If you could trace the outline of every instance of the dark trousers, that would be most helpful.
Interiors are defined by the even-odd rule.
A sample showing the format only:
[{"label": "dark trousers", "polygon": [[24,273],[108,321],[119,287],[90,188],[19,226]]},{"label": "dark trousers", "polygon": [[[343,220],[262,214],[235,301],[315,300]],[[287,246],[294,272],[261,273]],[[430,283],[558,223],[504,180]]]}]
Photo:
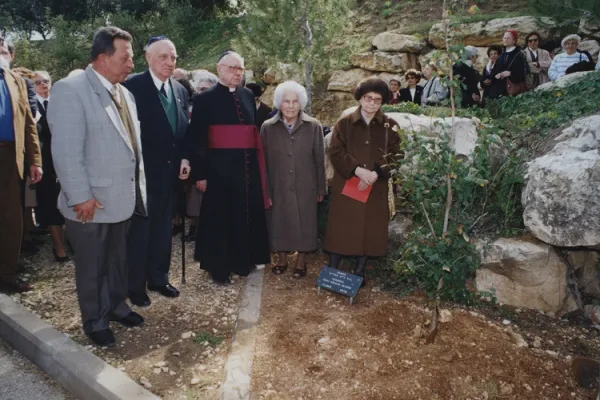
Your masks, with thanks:
[{"label": "dark trousers", "polygon": [[15,279],[17,275],[23,227],[22,222],[22,216],[20,178],[18,172],[16,161],[15,145],[11,142],[0,142],[0,258],[0,281],[10,281]]},{"label": "dark trousers", "polygon": [[75,260],[76,268],[76,287],[83,324],[83,329],[87,333],[108,329],[110,318],[118,319],[123,318],[132,311],[125,301],[127,294],[127,240],[131,223],[131,219],[117,223],[83,223],[76,221],[66,220],[67,231],[76,252]]},{"label": "dark trousers", "polygon": [[128,257],[129,265],[129,293],[146,293],[146,285],[155,287],[164,286],[168,283],[168,277],[171,260],[172,240],[172,223],[171,219],[172,201],[172,191],[166,191],[165,193],[153,194],[148,193],[148,217],[143,217],[135,214],[132,219],[132,228],[128,245],[129,253]]}]

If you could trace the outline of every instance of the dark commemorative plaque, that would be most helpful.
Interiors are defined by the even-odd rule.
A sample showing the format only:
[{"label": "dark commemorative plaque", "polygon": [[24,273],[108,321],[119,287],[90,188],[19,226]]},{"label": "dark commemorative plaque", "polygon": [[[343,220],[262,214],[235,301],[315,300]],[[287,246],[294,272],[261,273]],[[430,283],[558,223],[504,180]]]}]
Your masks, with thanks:
[{"label": "dark commemorative plaque", "polygon": [[360,288],[363,278],[349,273],[325,266],[324,265],[317,279],[317,288],[319,289],[323,288],[336,293],[344,295],[350,298],[351,305],[355,296]]}]

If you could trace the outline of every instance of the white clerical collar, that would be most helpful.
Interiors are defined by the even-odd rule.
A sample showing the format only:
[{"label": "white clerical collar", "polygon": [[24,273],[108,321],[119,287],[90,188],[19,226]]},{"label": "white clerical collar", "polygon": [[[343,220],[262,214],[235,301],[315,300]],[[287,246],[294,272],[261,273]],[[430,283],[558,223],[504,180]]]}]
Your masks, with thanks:
[{"label": "white clerical collar", "polygon": [[49,97],[51,96],[48,96],[48,98],[44,98],[38,94],[36,94],[37,99],[40,103],[40,104],[44,105],[44,101],[49,101]]},{"label": "white clerical collar", "polygon": [[510,46],[512,47],[508,47],[504,50],[507,52],[513,52],[511,51],[515,50],[516,46]]},{"label": "white clerical collar", "polygon": [[158,91],[160,91],[164,83],[164,89],[167,96],[168,98],[169,94],[170,86],[168,80],[164,82],[162,81],[149,69],[150,74],[155,85]]},{"label": "white clerical collar", "polygon": [[232,88],[225,84],[221,81],[219,79],[219,84],[220,84],[226,88],[232,93],[236,91],[237,87],[234,87]]}]

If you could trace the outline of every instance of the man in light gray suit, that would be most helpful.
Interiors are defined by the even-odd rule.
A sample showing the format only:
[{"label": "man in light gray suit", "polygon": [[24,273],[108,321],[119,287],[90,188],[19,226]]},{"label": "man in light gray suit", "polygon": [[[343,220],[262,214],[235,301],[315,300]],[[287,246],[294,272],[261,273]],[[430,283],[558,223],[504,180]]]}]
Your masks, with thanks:
[{"label": "man in light gray suit", "polygon": [[76,251],[76,284],[84,331],[93,342],[101,346],[115,346],[115,339],[108,322],[115,321],[128,327],[141,326],[144,321],[140,315],[132,311],[125,301],[128,292],[127,271],[127,240],[132,214],[146,215],[146,192],[138,116],[134,98],[129,91],[118,83],[124,81],[133,68],[131,40],[130,34],[116,27],[106,27],[98,30],[94,35],[91,52],[92,63],[84,73],[64,79],[54,85],[51,94],[53,100],[48,109],[47,117],[52,133],[52,155],[61,190],[58,200],[58,208],[65,217],[68,232]]}]

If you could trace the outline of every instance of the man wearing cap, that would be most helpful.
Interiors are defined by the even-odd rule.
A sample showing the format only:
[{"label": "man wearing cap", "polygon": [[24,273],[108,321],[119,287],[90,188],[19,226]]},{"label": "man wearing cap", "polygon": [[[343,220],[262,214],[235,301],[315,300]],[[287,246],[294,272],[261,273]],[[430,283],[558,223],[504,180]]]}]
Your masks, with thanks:
[{"label": "man wearing cap", "polygon": [[463,53],[460,61],[453,65],[453,74],[455,77],[459,77],[461,83],[462,99],[461,104],[462,108],[466,108],[478,105],[480,101],[480,94],[478,86],[480,79],[479,73],[475,70],[474,65],[477,59],[477,49],[472,46],[466,46]]},{"label": "man wearing cap", "polygon": [[190,167],[184,149],[185,136],[188,128],[188,94],[183,86],[171,78],[176,64],[177,56],[175,45],[164,36],[150,38],[146,49],[147,71],[129,78],[123,85],[135,96],[141,131],[142,150],[146,174],[146,182],[148,201],[148,217],[133,215],[128,254],[129,295],[130,301],[136,306],[149,306],[151,302],[145,289],[157,292],[166,297],[179,297],[179,291],[169,283],[168,276],[171,259],[172,241],[172,225],[171,221],[175,183],[178,178],[184,180],[189,177]]},{"label": "man wearing cap", "polygon": [[259,134],[255,126],[256,105],[253,92],[240,86],[244,75],[244,59],[236,52],[226,52],[218,59],[217,68],[219,84],[199,94],[194,100],[189,133],[195,153],[192,162],[192,178],[196,183],[197,189],[204,192],[198,227],[195,257],[201,264],[201,268],[210,272],[214,282],[218,284],[229,284],[230,273],[246,276],[258,265],[270,262],[265,209],[270,206],[265,190],[266,178],[265,166]]}]

